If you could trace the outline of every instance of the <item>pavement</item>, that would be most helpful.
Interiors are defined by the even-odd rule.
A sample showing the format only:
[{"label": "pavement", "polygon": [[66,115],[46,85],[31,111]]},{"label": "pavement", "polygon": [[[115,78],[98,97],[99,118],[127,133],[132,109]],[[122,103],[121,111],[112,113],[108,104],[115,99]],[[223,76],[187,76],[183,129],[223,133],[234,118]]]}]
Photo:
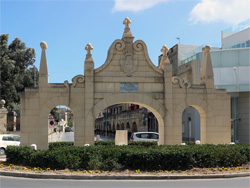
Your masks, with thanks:
[{"label": "pavement", "polygon": [[136,175],[137,174],[130,175],[92,175],[94,174],[88,175],[79,175],[59,174],[42,174],[36,173],[20,172],[4,171],[0,171],[0,175],[3,176],[23,177],[26,178],[47,179],[74,179],[81,180],[79,179],[86,180],[116,180],[163,180],[184,179],[207,179],[228,178],[250,177],[250,173],[245,173],[225,174],[219,174],[199,175],[142,175],[140,174]]}]

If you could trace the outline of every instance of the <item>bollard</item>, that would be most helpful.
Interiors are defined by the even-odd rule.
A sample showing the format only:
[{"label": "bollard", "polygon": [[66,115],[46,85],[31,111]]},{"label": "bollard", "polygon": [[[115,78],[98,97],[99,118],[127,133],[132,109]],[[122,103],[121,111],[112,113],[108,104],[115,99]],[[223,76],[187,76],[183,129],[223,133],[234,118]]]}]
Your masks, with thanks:
[{"label": "bollard", "polygon": [[100,141],[100,135],[96,135],[96,141]]},{"label": "bollard", "polygon": [[200,145],[201,144],[200,140],[196,140],[195,143],[196,145]]},{"label": "bollard", "polygon": [[31,144],[30,147],[32,150],[37,150],[37,145],[35,144]]}]

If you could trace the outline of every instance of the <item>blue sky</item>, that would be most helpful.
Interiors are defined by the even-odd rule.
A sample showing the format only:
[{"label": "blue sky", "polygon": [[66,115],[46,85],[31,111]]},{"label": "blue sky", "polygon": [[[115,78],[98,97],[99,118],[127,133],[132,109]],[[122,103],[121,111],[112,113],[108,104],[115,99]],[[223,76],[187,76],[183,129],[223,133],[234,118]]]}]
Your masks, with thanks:
[{"label": "blue sky", "polygon": [[62,1],[58,0],[46,0],[42,1],[36,0],[30,0],[26,1],[18,0],[1,0],[1,33],[9,33],[9,43],[16,37],[20,37],[27,47],[35,48],[36,52],[36,61],[35,65],[39,68],[41,52],[40,41],[46,41],[48,45],[47,54],[47,58],[49,74],[49,82],[54,83],[61,83],[67,80],[71,81],[74,76],[79,74],[83,74],[83,69],[86,52],[84,48],[89,41],[95,49],[92,52],[96,69],[104,63],[106,59],[108,49],[114,40],[121,39],[124,28],[123,22],[124,18],[128,16],[132,22],[130,26],[132,33],[135,37],[134,41],[140,39],[144,41],[147,45],[150,58],[156,66],[158,57],[161,54],[160,49],[165,44],[170,48],[179,42],[175,37],[180,37],[181,44],[205,45],[209,44],[217,47],[221,47],[221,31],[250,17],[250,0],[101,0],[66,0]]}]

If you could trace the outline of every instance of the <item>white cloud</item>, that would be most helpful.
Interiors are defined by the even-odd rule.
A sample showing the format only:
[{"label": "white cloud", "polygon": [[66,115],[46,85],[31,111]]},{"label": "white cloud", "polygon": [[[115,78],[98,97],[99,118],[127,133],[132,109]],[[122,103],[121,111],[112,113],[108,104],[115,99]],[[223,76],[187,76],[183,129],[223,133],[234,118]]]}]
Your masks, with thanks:
[{"label": "white cloud", "polygon": [[189,15],[189,20],[190,22],[195,24],[199,22],[203,23],[207,23],[221,21],[226,22],[231,24],[235,24],[250,18],[250,0],[203,0],[195,6],[192,10]]},{"label": "white cloud", "polygon": [[151,8],[152,7],[160,3],[166,2],[170,0],[115,0],[115,5],[113,9],[113,12],[122,11],[129,11],[136,12]]}]

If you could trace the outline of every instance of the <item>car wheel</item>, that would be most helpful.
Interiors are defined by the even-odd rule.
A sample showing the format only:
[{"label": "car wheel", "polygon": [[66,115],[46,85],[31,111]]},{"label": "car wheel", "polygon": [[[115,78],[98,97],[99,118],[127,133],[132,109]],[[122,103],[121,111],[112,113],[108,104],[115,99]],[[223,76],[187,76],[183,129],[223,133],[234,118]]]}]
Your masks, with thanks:
[{"label": "car wheel", "polygon": [[1,148],[0,149],[0,155],[5,155],[5,149]]}]

